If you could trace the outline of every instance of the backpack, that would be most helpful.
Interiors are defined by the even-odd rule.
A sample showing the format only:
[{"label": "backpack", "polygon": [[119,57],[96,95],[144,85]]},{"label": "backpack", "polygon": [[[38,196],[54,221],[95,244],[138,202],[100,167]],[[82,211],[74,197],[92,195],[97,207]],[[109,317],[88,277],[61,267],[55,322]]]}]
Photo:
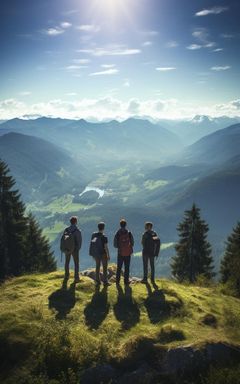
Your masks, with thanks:
[{"label": "backpack", "polygon": [[75,239],[73,233],[76,231],[71,232],[70,230],[66,229],[63,234],[61,238],[60,247],[61,252],[66,253],[70,253],[71,255],[74,251],[75,247]]},{"label": "backpack", "polygon": [[144,253],[157,257],[159,256],[160,250],[160,246],[161,244],[160,239],[155,232],[151,232],[153,233],[148,233],[147,236],[146,241],[145,239]]},{"label": "backpack", "polygon": [[119,254],[122,256],[130,256],[133,252],[133,248],[131,244],[130,238],[130,234],[128,231],[124,232],[121,232],[121,230],[118,234],[118,242]]},{"label": "backpack", "polygon": [[95,235],[91,240],[89,250],[89,255],[95,258],[101,257],[104,253],[103,236],[99,236]]}]

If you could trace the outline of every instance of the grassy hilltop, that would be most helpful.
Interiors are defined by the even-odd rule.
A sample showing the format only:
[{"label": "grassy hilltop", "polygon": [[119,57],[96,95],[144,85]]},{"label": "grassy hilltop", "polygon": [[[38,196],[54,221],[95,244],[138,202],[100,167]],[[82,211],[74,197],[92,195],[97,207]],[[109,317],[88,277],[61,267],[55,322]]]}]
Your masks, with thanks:
[{"label": "grassy hilltop", "polygon": [[202,345],[207,342],[225,342],[240,346],[240,300],[221,293],[219,288],[182,285],[166,280],[157,281],[159,289],[154,291],[151,287],[136,283],[125,290],[123,285],[118,291],[114,284],[107,289],[101,287],[96,291],[93,280],[83,276],[80,283],[75,286],[70,278],[67,286],[63,286],[63,273],[59,271],[54,273],[23,276],[9,280],[0,286],[0,381],[4,383],[79,383],[82,372],[97,363],[110,362],[125,368],[136,359],[147,360],[149,354],[155,351],[187,344]]}]

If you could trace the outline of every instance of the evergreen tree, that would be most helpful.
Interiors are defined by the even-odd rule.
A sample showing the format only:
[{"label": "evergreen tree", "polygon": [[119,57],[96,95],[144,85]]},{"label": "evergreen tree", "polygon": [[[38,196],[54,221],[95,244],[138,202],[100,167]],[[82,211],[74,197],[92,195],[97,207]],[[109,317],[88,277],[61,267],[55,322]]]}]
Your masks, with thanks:
[{"label": "evergreen tree", "polygon": [[37,272],[35,271],[43,272],[54,271],[56,268],[56,261],[54,260],[53,253],[51,252],[49,243],[45,236],[42,235],[42,230],[31,213],[28,217],[28,228],[26,236],[26,256],[24,260],[24,269],[27,271]]},{"label": "evergreen tree", "polygon": [[210,279],[214,276],[212,263],[213,261],[211,254],[211,245],[207,240],[208,226],[205,221],[200,218],[200,210],[194,203],[191,210],[185,210],[183,221],[179,223],[177,229],[179,233],[179,242],[174,246],[177,254],[173,259],[171,266],[173,275],[180,281],[187,280],[191,282],[196,281],[197,276],[201,274]]},{"label": "evergreen tree", "polygon": [[[55,269],[56,265],[47,240],[43,237],[38,225],[32,216],[28,217],[25,214],[25,207],[21,200],[18,190],[14,189],[15,181],[9,173],[8,167],[4,162],[0,160],[0,280],[11,275],[17,276],[24,272],[41,271],[47,271]],[[33,256],[33,250],[35,253]]]},{"label": "evergreen tree", "polygon": [[231,282],[239,295],[240,295],[240,222],[238,222],[232,233],[228,238],[226,244],[226,248],[224,256],[221,265],[220,271],[222,283]]}]

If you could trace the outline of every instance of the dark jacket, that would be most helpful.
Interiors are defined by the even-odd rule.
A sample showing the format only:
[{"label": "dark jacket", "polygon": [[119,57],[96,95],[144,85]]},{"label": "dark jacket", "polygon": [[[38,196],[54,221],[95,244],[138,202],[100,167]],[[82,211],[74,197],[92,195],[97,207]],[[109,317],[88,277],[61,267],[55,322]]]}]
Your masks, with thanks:
[{"label": "dark jacket", "polygon": [[75,251],[79,251],[81,249],[82,243],[82,237],[81,230],[75,225],[70,225],[69,227],[64,230],[72,233],[74,237],[75,245]]},{"label": "dark jacket", "polygon": [[151,230],[148,230],[144,232],[142,236],[142,240],[143,254],[146,255],[151,256],[155,256],[151,254],[150,254],[149,250],[146,248],[147,244],[147,240],[149,237],[150,236],[155,237],[153,236],[157,236],[157,233],[155,231]]}]

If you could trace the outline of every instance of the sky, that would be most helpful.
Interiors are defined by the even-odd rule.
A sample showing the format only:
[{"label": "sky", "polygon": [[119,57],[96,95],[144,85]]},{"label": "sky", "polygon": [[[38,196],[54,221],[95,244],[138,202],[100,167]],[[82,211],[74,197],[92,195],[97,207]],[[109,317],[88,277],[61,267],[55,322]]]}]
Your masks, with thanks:
[{"label": "sky", "polygon": [[240,116],[240,0],[234,0],[48,0],[1,0],[0,45],[1,49],[0,64],[0,120],[26,116],[47,116],[71,118],[84,118],[89,120],[124,119],[133,116],[146,117],[154,119],[166,118],[171,119],[191,118],[198,114],[214,116]]}]

